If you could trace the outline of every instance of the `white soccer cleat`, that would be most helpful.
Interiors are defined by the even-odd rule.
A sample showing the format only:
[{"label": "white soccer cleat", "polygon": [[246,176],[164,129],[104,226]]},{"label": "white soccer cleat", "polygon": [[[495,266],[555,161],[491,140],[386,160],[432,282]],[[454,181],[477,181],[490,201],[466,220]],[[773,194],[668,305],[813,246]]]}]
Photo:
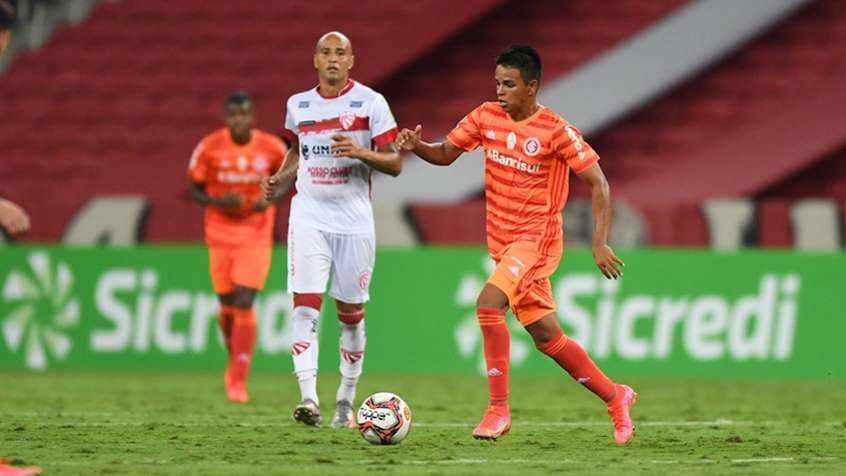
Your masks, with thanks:
[{"label": "white soccer cleat", "polygon": [[341,400],[336,403],[336,411],[331,423],[332,428],[353,428],[356,426],[353,419],[353,407],[350,401],[345,400]]},{"label": "white soccer cleat", "polygon": [[319,407],[312,399],[305,399],[295,407],[293,414],[294,420],[310,426],[320,426],[322,420]]}]

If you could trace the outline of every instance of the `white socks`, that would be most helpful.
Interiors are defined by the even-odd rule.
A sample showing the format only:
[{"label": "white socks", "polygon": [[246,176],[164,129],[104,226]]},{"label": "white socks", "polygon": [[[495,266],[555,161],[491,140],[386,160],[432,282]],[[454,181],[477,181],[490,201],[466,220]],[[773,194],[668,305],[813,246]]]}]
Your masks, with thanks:
[{"label": "white socks", "polygon": [[[318,326],[320,311],[308,306],[297,306],[293,312],[293,340],[292,351],[294,370],[298,380],[302,399],[309,399],[320,405],[316,390],[318,365]],[[363,311],[340,315],[340,368],[341,380],[337,393],[336,401],[346,400],[355,405],[356,385],[362,372],[366,339]],[[357,319],[356,323],[346,323]]]},{"label": "white socks", "polygon": [[300,306],[293,309],[293,340],[292,351],[294,370],[299,383],[302,400],[309,399],[320,405],[316,390],[318,363],[318,325],[320,312],[310,307]]},{"label": "white socks", "polygon": [[364,319],[362,319],[355,324],[340,323],[340,368],[341,380],[337,394],[336,401],[345,400],[355,404],[356,385],[362,372],[366,339]]}]

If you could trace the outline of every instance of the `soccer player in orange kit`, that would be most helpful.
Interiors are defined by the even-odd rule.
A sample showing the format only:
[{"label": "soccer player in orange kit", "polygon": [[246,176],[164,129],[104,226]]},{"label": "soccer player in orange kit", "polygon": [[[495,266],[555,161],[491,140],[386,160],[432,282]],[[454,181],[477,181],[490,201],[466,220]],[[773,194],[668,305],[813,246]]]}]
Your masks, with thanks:
[{"label": "soccer player in orange kit", "polygon": [[515,44],[497,56],[495,74],[497,101],[484,103],[465,116],[444,142],[431,144],[421,141],[421,126],[402,130],[397,139],[397,145],[436,165],[449,165],[463,153],[481,146],[485,149],[485,181],[488,249],[497,266],[477,299],[477,316],[482,330],[490,396],[487,412],[472,434],[476,439],[495,439],[510,431],[511,421],[508,403],[509,332],[505,322],[505,311],[509,307],[532,337],[538,349],[553,359],[576,380],[604,401],[613,422],[615,442],[627,444],[635,433],[628,409],[635,404],[636,393],[629,386],[616,384],[603,374],[580,345],[563,334],[557,318],[549,278],[557,268],[563,252],[562,212],[568,193],[568,178],[570,170],[591,187],[594,217],[593,256],[601,272],[610,280],[620,277],[622,262],[607,243],[611,212],[609,186],[598,163],[599,156],[583,139],[578,130],[553,111],[536,101],[541,75],[541,58],[533,47]]},{"label": "soccer player in orange kit", "polygon": [[248,402],[246,384],[256,336],[256,317],[252,307],[256,293],[263,288],[271,261],[275,207],[264,198],[259,183],[282,165],[287,149],[282,140],[268,133],[253,128],[254,120],[253,101],[247,93],[239,91],[230,95],[225,102],[225,127],[217,130],[202,139],[191,156],[188,174],[192,181],[191,196],[197,202],[205,206],[205,239],[208,244],[211,280],[220,302],[219,324],[230,356],[224,379],[228,398],[235,402]]}]

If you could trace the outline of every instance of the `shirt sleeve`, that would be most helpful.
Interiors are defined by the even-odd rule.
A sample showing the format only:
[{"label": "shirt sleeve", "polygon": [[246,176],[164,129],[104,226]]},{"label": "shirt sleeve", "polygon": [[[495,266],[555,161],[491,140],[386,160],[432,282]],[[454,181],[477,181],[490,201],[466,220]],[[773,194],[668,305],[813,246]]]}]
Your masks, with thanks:
[{"label": "shirt sleeve", "polygon": [[558,158],[563,161],[577,174],[582,172],[599,161],[599,156],[589,144],[584,139],[580,131],[571,125],[567,124],[554,134],[555,146],[558,154]]},{"label": "shirt sleeve", "polygon": [[387,101],[382,95],[378,95],[377,99],[373,103],[370,118],[370,125],[372,136],[372,141],[375,146],[381,146],[391,142],[398,136],[398,131],[396,123]]},{"label": "shirt sleeve", "polygon": [[456,146],[467,151],[472,151],[481,145],[480,112],[481,106],[475,109],[465,116],[448,135],[447,139]]},{"label": "shirt sleeve", "polygon": [[205,141],[201,141],[195,148],[191,156],[188,168],[188,175],[192,181],[199,183],[203,183],[207,181],[208,165],[208,161],[205,152]]},{"label": "shirt sleeve", "polygon": [[298,142],[299,129],[292,113],[293,98],[290,98],[286,105],[286,112],[284,128],[282,134],[289,142],[293,144]]}]

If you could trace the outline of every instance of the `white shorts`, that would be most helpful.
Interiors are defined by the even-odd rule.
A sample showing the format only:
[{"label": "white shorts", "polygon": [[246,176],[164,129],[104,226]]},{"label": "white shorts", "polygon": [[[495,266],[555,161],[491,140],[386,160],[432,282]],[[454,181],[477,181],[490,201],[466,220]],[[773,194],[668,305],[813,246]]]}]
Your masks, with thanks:
[{"label": "white shorts", "polygon": [[289,227],[287,252],[288,260],[288,292],[302,294],[324,294],[331,270],[332,282],[329,294],[332,298],[355,305],[369,301],[369,287],[375,261],[375,234],[338,234],[319,230],[306,225],[291,223]]}]

